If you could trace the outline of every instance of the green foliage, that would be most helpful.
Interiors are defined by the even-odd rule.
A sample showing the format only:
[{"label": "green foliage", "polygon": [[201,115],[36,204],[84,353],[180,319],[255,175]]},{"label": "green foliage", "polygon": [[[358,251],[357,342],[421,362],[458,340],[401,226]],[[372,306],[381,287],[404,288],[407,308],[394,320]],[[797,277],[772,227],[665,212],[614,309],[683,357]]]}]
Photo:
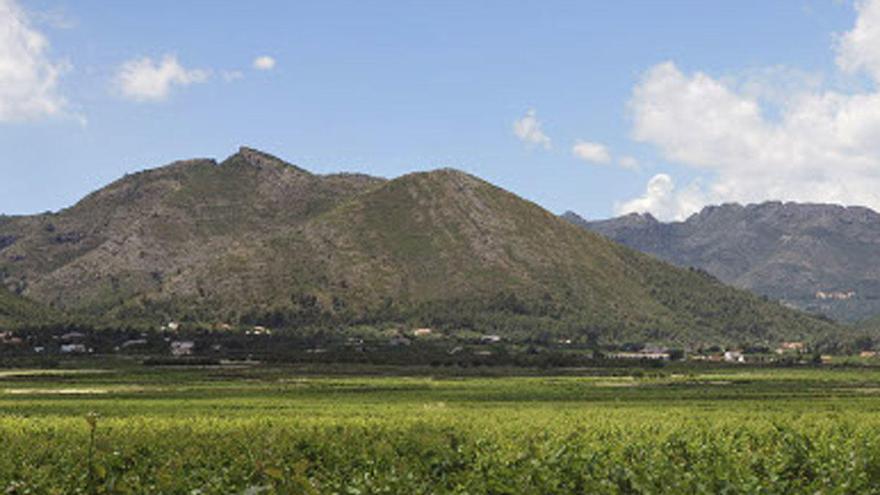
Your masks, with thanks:
[{"label": "green foliage", "polygon": [[289,369],[228,367],[185,371],[136,369],[27,371],[0,371],[0,405],[6,414],[0,418],[0,487],[8,494],[43,493],[450,493],[524,494],[637,493],[751,494],[880,493],[880,420],[876,416],[880,375],[877,369],[827,370],[761,370],[740,368],[694,371],[687,374],[658,371],[609,370],[593,376],[432,379],[428,377],[323,377],[292,373]]},{"label": "green foliage", "polygon": [[39,326],[55,322],[60,320],[59,314],[55,311],[39,304],[14,294],[0,286],[0,332],[5,328],[2,327],[17,327],[27,324],[33,326]]}]

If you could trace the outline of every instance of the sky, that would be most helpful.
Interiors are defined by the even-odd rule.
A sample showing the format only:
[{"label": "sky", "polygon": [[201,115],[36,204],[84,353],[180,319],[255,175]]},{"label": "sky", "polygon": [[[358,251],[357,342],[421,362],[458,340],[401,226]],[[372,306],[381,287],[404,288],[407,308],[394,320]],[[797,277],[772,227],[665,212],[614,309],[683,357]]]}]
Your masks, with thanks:
[{"label": "sky", "polygon": [[451,166],[475,174],[558,213],[571,209],[592,220],[632,212],[649,212],[663,220],[681,220],[708,204],[785,200],[880,206],[880,0],[594,1],[405,1],[193,1],[108,2],[104,0],[0,0],[0,214],[27,214],[66,208],[88,193],[128,173],[192,157],[225,158],[242,145],[258,148],[316,173],[361,172],[390,178],[415,171]]}]

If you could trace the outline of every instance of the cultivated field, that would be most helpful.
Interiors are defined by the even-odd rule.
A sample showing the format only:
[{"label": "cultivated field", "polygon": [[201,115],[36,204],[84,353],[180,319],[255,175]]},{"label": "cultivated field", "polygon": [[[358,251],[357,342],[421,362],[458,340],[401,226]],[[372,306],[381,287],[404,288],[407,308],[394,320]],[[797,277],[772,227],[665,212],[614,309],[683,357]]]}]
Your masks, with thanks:
[{"label": "cultivated field", "polygon": [[360,376],[322,375],[302,369],[255,366],[174,369],[119,365],[104,368],[81,365],[74,369],[0,371],[0,490],[4,493],[163,493],[186,494],[274,493],[405,494],[438,493],[501,494],[648,493],[880,493],[880,370],[868,368],[716,369],[690,370],[578,370],[578,376],[459,377],[391,376],[392,370],[365,369]]}]

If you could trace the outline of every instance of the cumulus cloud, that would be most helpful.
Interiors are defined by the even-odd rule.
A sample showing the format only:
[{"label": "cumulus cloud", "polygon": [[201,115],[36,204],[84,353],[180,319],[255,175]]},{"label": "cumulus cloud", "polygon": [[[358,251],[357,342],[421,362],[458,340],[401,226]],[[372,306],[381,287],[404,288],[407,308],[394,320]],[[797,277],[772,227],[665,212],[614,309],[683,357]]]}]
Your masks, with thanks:
[{"label": "cumulus cloud", "polygon": [[695,183],[683,190],[677,191],[674,181],[669,175],[660,173],[650,179],[643,195],[625,202],[615,205],[616,214],[641,213],[650,213],[657,217],[668,220],[683,220],[697,208],[702,205],[704,200],[698,188]]},{"label": "cumulus cloud", "polygon": [[275,59],[270,56],[264,55],[258,57],[254,59],[253,63],[253,67],[258,70],[271,70],[275,67],[276,63]]},{"label": "cumulus cloud", "polygon": [[200,69],[188,69],[182,66],[174,55],[166,55],[158,62],[146,57],[131,60],[122,64],[116,73],[115,84],[121,95],[132,100],[143,102],[165,100],[169,95],[173,86],[186,86],[207,81],[210,75],[209,71]]},{"label": "cumulus cloud", "polygon": [[608,149],[605,145],[596,142],[578,141],[572,148],[572,152],[575,157],[587,162],[601,164],[607,164],[611,162],[611,155]]},{"label": "cumulus cloud", "polygon": [[866,72],[876,81],[880,81],[880,2],[873,0],[862,0],[856,3],[857,18],[854,28],[839,37],[837,49],[837,63],[841,69],[850,73],[862,71]]},{"label": "cumulus cloud", "polygon": [[[773,86],[761,90],[716,78],[702,72],[685,73],[672,62],[664,62],[649,69],[635,88],[630,103],[633,120],[633,138],[656,146],[666,159],[694,169],[706,178],[705,184],[689,186],[682,191],[661,188],[664,197],[674,197],[673,203],[694,210],[705,204],[731,201],[748,202],[776,199],[866,205],[880,210],[880,90],[845,92],[802,85],[799,90],[772,106],[759,95],[779,93]],[[837,51],[839,68],[844,71],[864,71],[880,84],[880,34],[880,0],[858,3],[858,19],[853,30],[840,36]],[[644,207],[659,195],[648,195],[623,204]],[[658,206],[658,217],[679,210]]]},{"label": "cumulus cloud", "polygon": [[58,81],[61,74],[69,69],[69,64],[51,59],[48,54],[49,44],[45,36],[33,28],[26,12],[13,0],[0,0],[0,122],[26,121],[64,114],[67,106],[65,100],[58,91]]},{"label": "cumulus cloud", "polygon": [[524,116],[513,123],[513,131],[516,137],[526,144],[541,146],[547,150],[551,147],[551,139],[543,132],[541,122],[538,120],[535,109],[530,109]]}]

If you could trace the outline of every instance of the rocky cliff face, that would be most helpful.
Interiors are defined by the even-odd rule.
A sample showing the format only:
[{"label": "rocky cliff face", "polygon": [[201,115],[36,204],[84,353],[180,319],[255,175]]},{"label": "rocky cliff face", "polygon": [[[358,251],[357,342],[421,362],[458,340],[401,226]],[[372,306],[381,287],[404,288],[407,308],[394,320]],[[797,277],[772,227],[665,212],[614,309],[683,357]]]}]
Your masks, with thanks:
[{"label": "rocky cliff face", "polygon": [[701,267],[725,282],[777,299],[806,310],[826,314],[840,320],[853,321],[880,314],[880,214],[866,208],[829,205],[768,202],[745,206],[734,204],[708,207],[683,222],[660,223],[648,215],[634,214],[608,220],[589,222],[572,213],[565,215],[567,220],[629,246],[681,266]]}]

